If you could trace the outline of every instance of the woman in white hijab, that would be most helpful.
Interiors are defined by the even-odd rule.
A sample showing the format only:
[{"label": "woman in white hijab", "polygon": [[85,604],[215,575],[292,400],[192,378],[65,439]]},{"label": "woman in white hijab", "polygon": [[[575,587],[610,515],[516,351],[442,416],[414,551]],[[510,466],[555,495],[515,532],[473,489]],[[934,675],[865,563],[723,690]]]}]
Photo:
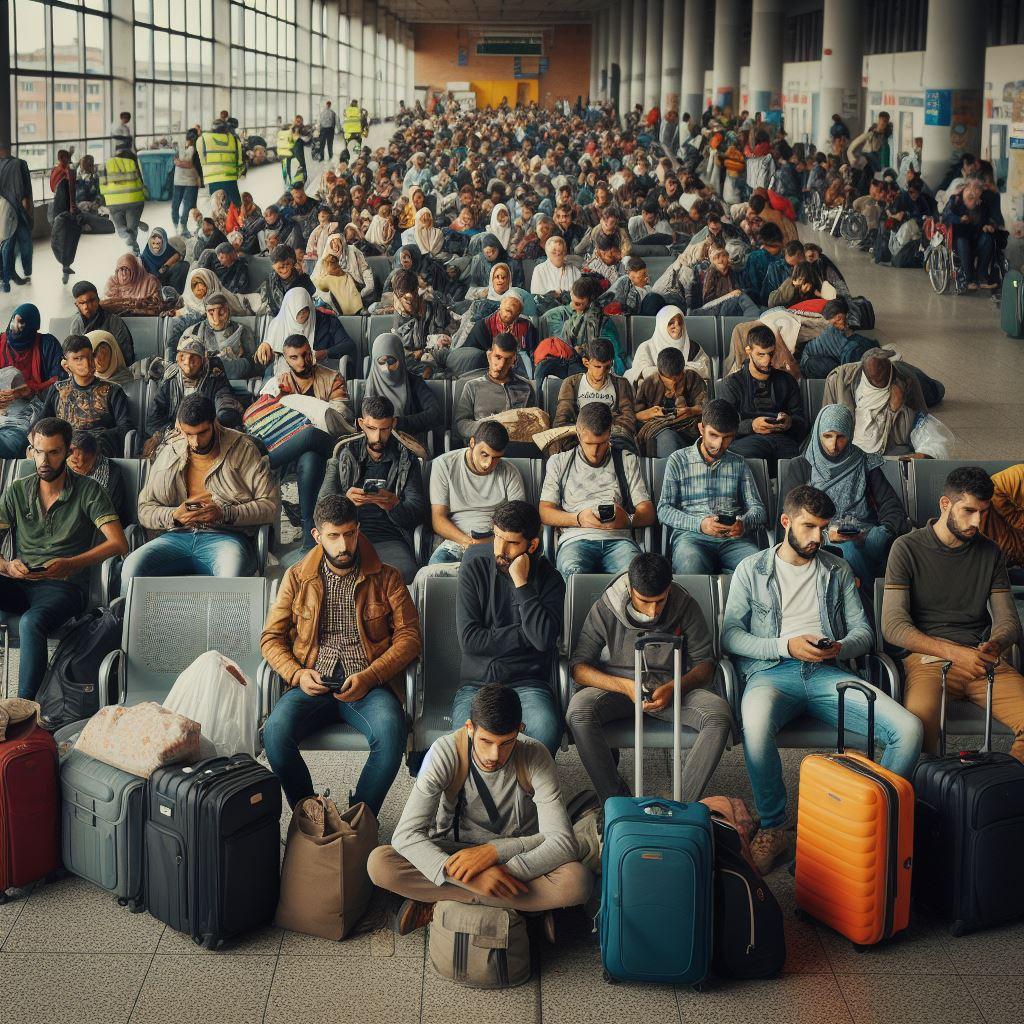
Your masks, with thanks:
[{"label": "woman in white hijab", "polygon": [[551,235],[545,244],[546,260],[536,265],[531,280],[530,289],[533,294],[538,296],[553,295],[561,301],[563,296],[568,294],[572,286],[581,276],[581,268],[567,262],[567,252],[565,240],[559,235]]},{"label": "woman in white hijab", "polygon": [[286,292],[279,312],[268,324],[263,341],[269,344],[275,355],[274,375],[280,374],[290,369],[283,356],[285,340],[292,335],[302,335],[309,341],[311,348],[315,348],[316,317],[314,299],[304,288],[296,287]]},{"label": "woman in white hijab", "polygon": [[329,254],[335,256],[341,272],[351,276],[364,306],[372,302],[375,292],[375,284],[372,271],[365,257],[354,244],[349,244],[341,234],[332,234],[326,241],[323,252],[315,265],[311,277],[315,285],[317,277],[324,273],[323,257]]},{"label": "woman in white hijab", "polygon": [[656,314],[654,335],[637,348],[631,367],[623,375],[635,385],[646,375],[656,372],[657,357],[662,350],[670,347],[678,349],[684,354],[685,367],[694,371],[706,380],[712,380],[712,367],[710,359],[701,346],[688,337],[683,311],[675,305],[665,305]]},{"label": "woman in white hijab", "polygon": [[438,255],[441,251],[445,240],[442,231],[434,226],[433,216],[429,208],[423,207],[416,214],[413,227],[405,231],[402,236],[403,245],[414,244],[418,246],[422,254]]},{"label": "woman in white hijab", "polygon": [[503,248],[507,252],[512,232],[512,220],[507,206],[502,203],[497,203],[492,210],[489,223],[489,231],[499,239]]},{"label": "woman in white hijab", "polygon": [[205,300],[207,296],[216,292],[225,296],[229,311],[233,315],[248,315],[258,308],[260,300],[258,295],[239,296],[225,287],[211,270],[207,268],[193,267],[188,274],[182,294],[183,304],[173,315],[184,317],[197,315],[205,320]]}]

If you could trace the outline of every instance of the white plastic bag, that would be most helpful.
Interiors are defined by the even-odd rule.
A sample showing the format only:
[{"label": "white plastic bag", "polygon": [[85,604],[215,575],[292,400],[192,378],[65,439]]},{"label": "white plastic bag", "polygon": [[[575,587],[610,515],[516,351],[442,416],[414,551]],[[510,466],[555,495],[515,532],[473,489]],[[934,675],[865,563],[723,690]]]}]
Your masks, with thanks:
[{"label": "white plastic bag", "polygon": [[247,678],[237,664],[217,651],[208,651],[200,656],[180,674],[164,702],[163,706],[199,723],[202,736],[212,742],[219,756],[229,756],[239,752],[256,756],[258,697],[255,684]]},{"label": "white plastic bag", "polygon": [[935,459],[945,460],[950,458],[955,440],[954,433],[932,414],[919,412],[915,420],[911,433],[911,443],[915,452],[930,456]]}]

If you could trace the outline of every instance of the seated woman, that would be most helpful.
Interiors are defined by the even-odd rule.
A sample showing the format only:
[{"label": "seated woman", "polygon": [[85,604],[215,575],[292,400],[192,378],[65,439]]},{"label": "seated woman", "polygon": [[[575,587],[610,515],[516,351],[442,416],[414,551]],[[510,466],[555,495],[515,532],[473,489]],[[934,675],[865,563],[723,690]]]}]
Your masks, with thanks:
[{"label": "seated woman", "polygon": [[204,299],[205,315],[203,320],[188,327],[181,336],[186,339],[193,338],[201,343],[208,355],[219,358],[225,374],[231,380],[248,380],[262,376],[265,368],[274,356],[270,346],[265,341],[257,347],[252,330],[246,325],[232,318],[226,297],[215,290]]},{"label": "seated woman", "polygon": [[180,292],[184,285],[189,268],[184,258],[184,245],[179,239],[177,244],[181,246],[180,250],[171,244],[164,229],[158,227],[151,231],[147,244],[141,253],[141,260],[147,272],[155,276],[162,286],[169,286]]},{"label": "seated woman", "polygon": [[489,283],[485,294],[474,298],[463,316],[463,329],[456,341],[460,341],[476,323],[494,313],[504,297],[512,291],[512,279],[511,270],[508,263],[495,263],[491,268]]},{"label": "seated woman", "polygon": [[162,297],[160,283],[156,276],[147,272],[141,260],[131,253],[124,253],[118,258],[113,275],[108,279],[103,297],[100,304],[105,311],[122,315],[143,316],[156,316],[172,308],[172,303]]},{"label": "seated woman", "polygon": [[[326,250],[328,238],[332,237],[338,233],[340,225],[333,217],[332,210],[326,205],[319,207],[317,211],[317,223],[310,233],[306,241],[305,261],[315,261],[321,258]],[[312,264],[307,264],[307,271]]]},{"label": "seated woman", "polygon": [[280,311],[267,327],[264,338],[276,357],[272,372],[279,375],[289,369],[284,357],[284,342],[294,335],[303,335],[312,347],[317,363],[329,359],[340,359],[346,355],[353,362],[358,354],[357,347],[336,315],[332,311],[316,306],[313,297],[302,288],[292,288],[285,294]]},{"label": "seated woman", "polygon": [[568,251],[565,240],[559,235],[552,235],[545,244],[546,260],[540,263],[534,268],[530,288],[531,292],[540,299],[543,306],[548,308],[569,303],[569,291],[581,275],[581,270],[577,265],[567,262]]},{"label": "seated woman", "polygon": [[174,362],[177,342],[188,327],[204,322],[206,318],[205,299],[216,292],[225,297],[230,315],[235,316],[252,314],[248,297],[242,298],[223,286],[212,271],[206,268],[195,267],[189,272],[181,294],[182,302],[176,310],[166,311],[164,315],[175,318],[167,324],[165,344],[165,358],[168,363]]},{"label": "seated woman", "polygon": [[8,387],[4,396],[8,401],[24,398],[30,399],[47,391],[55,381],[67,375],[63,366],[63,351],[60,343],[52,334],[40,331],[41,316],[38,307],[30,303],[25,303],[16,307],[12,313],[6,329],[0,336],[0,367],[13,367],[20,371],[23,379],[21,385]]},{"label": "seated woman", "polygon": [[366,242],[376,247],[380,255],[388,255],[392,253],[397,236],[392,215],[392,203],[383,200],[378,206],[370,221],[364,237]]},{"label": "seated woman", "polygon": [[513,234],[512,219],[507,206],[499,202],[492,208],[488,227],[488,231],[497,238],[502,248],[507,252],[509,249]]},{"label": "seated woman", "polygon": [[126,365],[121,348],[112,334],[104,330],[89,331],[85,336],[92,342],[94,354],[96,376],[102,380],[120,385],[122,388],[133,380],[132,372]]},{"label": "seated woman", "polygon": [[444,236],[442,231],[434,225],[433,215],[427,206],[417,210],[413,227],[403,232],[401,241],[405,245],[416,245],[423,254],[437,255],[442,252],[444,244]]},{"label": "seated woman", "polygon": [[523,286],[522,268],[518,262],[510,260],[506,251],[501,245],[497,237],[488,232],[479,236],[481,249],[471,260],[466,278],[468,284],[467,297],[471,299],[485,297],[488,289],[492,270],[496,264],[502,263],[508,266],[512,274],[512,285]]},{"label": "seated woman", "polygon": [[668,305],[661,308],[656,315],[654,333],[650,338],[639,345],[633,357],[631,367],[623,374],[636,387],[644,377],[656,373],[657,356],[666,348],[678,348],[683,354],[686,369],[692,370],[705,380],[711,380],[713,376],[711,360],[701,346],[688,337],[683,311],[678,306]]},{"label": "seated woman", "polygon": [[823,332],[805,344],[800,354],[800,367],[802,376],[813,379],[825,379],[834,368],[847,363],[859,362],[864,353],[877,346],[877,341],[858,334],[848,324],[849,305],[842,297],[828,301],[823,310],[823,317],[830,322]]},{"label": "seated woman", "polygon": [[371,345],[370,366],[365,388],[365,396],[384,395],[391,400],[397,417],[396,429],[413,436],[422,444],[426,445],[426,435],[432,430],[440,428],[443,424],[443,410],[435,395],[422,377],[407,370],[405,349],[401,338],[392,332],[378,336]]},{"label": "seated woman", "polygon": [[815,420],[807,447],[802,456],[790,465],[796,476],[791,485],[806,483],[825,492],[837,508],[828,533],[828,543],[837,546],[859,580],[862,592],[871,600],[875,578],[884,575],[889,550],[895,538],[908,531],[909,525],[901,500],[882,472],[883,458],[879,455],[866,453],[853,442],[854,414],[844,406],[834,404],[823,407]]}]

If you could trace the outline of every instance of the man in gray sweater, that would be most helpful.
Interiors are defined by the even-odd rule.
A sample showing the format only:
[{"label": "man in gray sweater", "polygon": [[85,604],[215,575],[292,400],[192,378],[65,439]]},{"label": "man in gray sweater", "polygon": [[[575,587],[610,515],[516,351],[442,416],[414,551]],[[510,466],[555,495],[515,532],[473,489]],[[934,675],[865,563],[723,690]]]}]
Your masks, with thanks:
[{"label": "man in gray sweater", "polygon": [[486,353],[488,366],[486,372],[475,372],[467,378],[454,411],[456,432],[465,442],[474,435],[481,421],[499,412],[536,406],[534,391],[530,381],[515,372],[518,362],[518,342],[511,334],[498,334],[492,341],[490,349]]},{"label": "man in gray sweater", "polygon": [[[477,692],[465,727],[434,742],[427,754],[390,845],[379,847],[369,856],[368,871],[374,884],[405,897],[398,916],[398,932],[404,935],[430,922],[435,902],[447,900],[535,912],[579,905],[588,899],[594,881],[590,872],[579,862],[576,840],[562,801],[554,760],[542,744],[521,734],[522,707],[515,688],[489,683]],[[554,935],[550,916],[544,922],[550,939]]]},{"label": "man in gray sweater", "polygon": [[[617,577],[590,610],[569,662],[576,689],[566,715],[580,757],[603,804],[611,796],[630,795],[629,787],[619,773],[610,745],[603,731],[606,724],[625,719],[632,723],[635,715],[635,642],[641,634],[655,632],[685,637],[681,703],[684,744],[695,731],[696,735],[685,757],[682,776],[682,801],[695,801],[700,799],[730,737],[734,721],[727,701],[709,688],[716,670],[711,634],[697,602],[673,580],[670,562],[661,554],[641,553],[632,560],[628,570]],[[671,723],[673,719],[673,653],[670,646],[647,647],[644,656],[644,713]]]}]

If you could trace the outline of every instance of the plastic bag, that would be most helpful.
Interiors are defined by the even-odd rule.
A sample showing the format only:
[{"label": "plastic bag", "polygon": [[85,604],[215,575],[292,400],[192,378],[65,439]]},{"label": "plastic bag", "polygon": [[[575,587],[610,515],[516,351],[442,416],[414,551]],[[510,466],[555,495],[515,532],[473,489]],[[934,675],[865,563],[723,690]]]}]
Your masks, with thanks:
[{"label": "plastic bag", "polygon": [[930,414],[921,412],[917,415],[911,433],[911,443],[915,452],[930,456],[935,459],[945,460],[950,458],[955,440],[953,433],[937,418]]},{"label": "plastic bag", "polygon": [[247,679],[237,664],[217,651],[208,651],[201,655],[179,675],[162,705],[200,724],[202,736],[212,742],[219,756],[228,756],[238,753],[256,754],[258,699],[255,685]]}]

